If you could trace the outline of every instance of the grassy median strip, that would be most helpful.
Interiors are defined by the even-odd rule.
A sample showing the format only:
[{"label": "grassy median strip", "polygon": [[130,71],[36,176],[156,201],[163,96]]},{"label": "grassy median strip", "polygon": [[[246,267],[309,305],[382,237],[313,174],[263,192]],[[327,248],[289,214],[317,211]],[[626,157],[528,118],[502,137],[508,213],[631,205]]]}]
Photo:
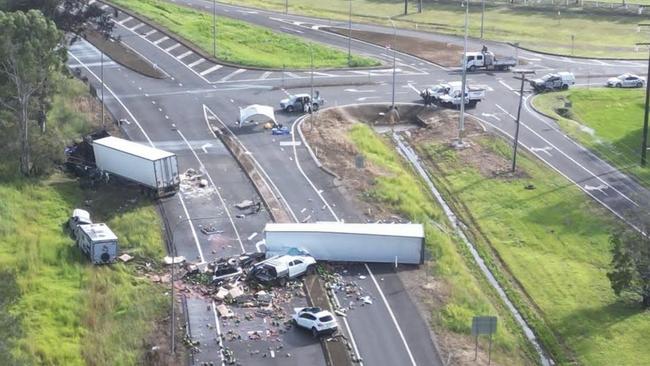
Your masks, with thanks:
[{"label": "grassy median strip", "polygon": [[358,150],[376,168],[385,173],[377,177],[371,190],[365,193],[367,199],[385,204],[395,211],[411,220],[424,223],[426,234],[426,244],[433,257],[433,276],[442,278],[445,289],[438,289],[443,293],[448,292],[448,296],[440,312],[433,313],[433,320],[436,325],[460,334],[470,335],[472,317],[481,314],[499,314],[500,322],[495,340],[498,351],[493,352],[498,361],[504,364],[520,365],[529,364],[530,360],[522,358],[529,346],[505,309],[492,293],[482,274],[475,266],[471,257],[464,245],[451,234],[451,230],[445,226],[444,214],[433,198],[425,189],[423,184],[400,157],[389,142],[383,140],[367,125],[359,123],[353,125],[348,132],[348,136]]},{"label": "grassy median strip", "polygon": [[[611,258],[609,250],[608,233],[615,223],[610,214],[588,198],[574,185],[552,172],[539,161],[522,154],[518,162],[519,174],[487,176],[445,144],[433,143],[421,143],[418,147],[429,168],[460,216],[467,225],[476,243],[494,249],[505,266],[523,288],[553,332],[567,350],[565,356],[585,365],[636,365],[650,363],[650,356],[646,351],[650,345],[650,339],[643,334],[650,328],[650,314],[642,311],[637,304],[624,302],[615,297],[606,276]],[[511,147],[495,137],[482,137],[474,141],[506,163],[510,157]]]},{"label": "grassy median strip", "polygon": [[[247,66],[271,68],[294,68],[305,69],[310,68],[310,44],[298,37],[274,32],[267,28],[253,25],[249,23],[224,17],[217,17],[216,22],[217,41],[216,39],[217,58],[226,62]],[[190,41],[211,55],[213,50],[212,14],[158,0],[112,0],[114,3],[129,9],[163,26],[172,32]],[[314,67],[319,68],[361,67],[379,65],[378,61],[368,58],[353,55],[349,64],[347,53],[333,48],[314,43],[312,47]]]},{"label": "grassy median strip", "polygon": [[[142,199],[127,201],[139,194],[119,187],[101,188],[95,192],[80,190],[78,181],[58,173],[42,178],[24,178],[12,175],[16,170],[12,163],[17,157],[6,155],[1,163],[0,194],[0,365],[142,365],[145,346],[151,339],[156,322],[163,318],[168,307],[168,297],[164,296],[165,290],[137,274],[134,262],[147,261],[153,263],[163,255],[163,244],[160,221],[151,203]],[[121,248],[140,258],[129,263],[94,267],[79,250],[64,227],[73,208],[85,207],[97,222],[106,222],[120,238]],[[76,80],[63,79],[53,100],[53,108],[48,115],[48,126],[63,125],[57,128],[66,138],[88,132],[93,113],[79,113],[80,106],[89,106],[88,88]]]},{"label": "grassy median strip", "polygon": [[594,89],[574,89],[566,92],[552,93],[536,96],[533,100],[533,105],[541,111],[557,119],[559,126],[580,143],[620,170],[635,177],[646,187],[650,187],[650,168],[640,167],[640,160],[644,106],[644,89],[619,89],[597,88]]},{"label": "grassy median strip", "polygon": [[[518,42],[523,46],[542,51],[585,56],[645,58],[645,51],[635,49],[635,42],[643,40],[643,34],[637,33],[637,25],[641,18],[634,16],[615,15],[603,13],[587,13],[574,10],[559,10],[555,7],[541,8],[511,7],[504,5],[492,5],[487,3],[484,19],[484,37],[490,40]],[[393,17],[398,27],[451,34],[462,35],[465,10],[459,4],[448,4],[433,2],[423,2],[423,13],[417,14],[415,3],[411,2],[408,15],[404,16],[404,2],[400,0],[383,1],[369,0],[355,0],[351,3],[354,22],[379,23],[390,26],[387,17]],[[290,0],[289,5],[290,14],[300,14],[344,21],[348,19],[349,0],[316,1],[312,0]],[[221,0],[227,3],[283,11],[285,7],[285,0]],[[471,37],[480,37],[481,5],[473,2],[470,8],[469,31]],[[576,37],[572,51],[572,35]]]}]

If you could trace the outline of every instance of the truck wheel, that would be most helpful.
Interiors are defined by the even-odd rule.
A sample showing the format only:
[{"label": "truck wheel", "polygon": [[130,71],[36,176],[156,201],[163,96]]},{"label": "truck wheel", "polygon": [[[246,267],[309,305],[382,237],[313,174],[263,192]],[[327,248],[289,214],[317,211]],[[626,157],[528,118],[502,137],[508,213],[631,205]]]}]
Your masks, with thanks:
[{"label": "truck wheel", "polygon": [[474,72],[476,70],[476,66],[475,65],[471,65],[473,66],[470,66],[468,70],[471,72]]},{"label": "truck wheel", "polygon": [[292,113],[294,111],[294,107],[291,105],[289,106],[288,107],[287,105],[286,110],[288,113]]},{"label": "truck wheel", "polygon": [[616,86],[617,88],[621,88],[622,86],[622,84],[621,83],[617,83]]},{"label": "truck wheel", "polygon": [[473,101],[471,101],[468,103],[468,107],[473,108],[475,108],[477,104],[477,102],[472,100]]},{"label": "truck wheel", "polygon": [[566,90],[570,87],[566,84],[563,84],[561,88],[562,90]]},{"label": "truck wheel", "polygon": [[313,103],[312,108],[313,111],[317,111],[319,108],[319,107],[318,103]]},{"label": "truck wheel", "polygon": [[287,280],[284,276],[283,278],[278,279],[278,283],[281,287],[285,287],[287,283]]},{"label": "truck wheel", "polygon": [[313,265],[309,265],[306,270],[306,274],[310,275],[315,273],[316,271],[316,265],[312,264]]},{"label": "truck wheel", "polygon": [[639,88],[643,87],[643,82],[638,82],[637,85],[638,89]]},{"label": "truck wheel", "polygon": [[318,337],[319,335],[319,334],[316,328],[314,327],[312,327],[312,333],[313,337]]}]

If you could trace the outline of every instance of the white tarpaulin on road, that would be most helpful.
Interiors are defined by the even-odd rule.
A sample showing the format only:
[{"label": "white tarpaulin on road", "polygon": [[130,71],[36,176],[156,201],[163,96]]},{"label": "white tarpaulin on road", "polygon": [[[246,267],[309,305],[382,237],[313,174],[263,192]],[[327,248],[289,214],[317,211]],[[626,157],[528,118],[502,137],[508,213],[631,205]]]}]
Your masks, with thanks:
[{"label": "white tarpaulin on road", "polygon": [[274,111],[273,107],[269,106],[261,105],[254,104],[244,108],[240,109],[240,113],[239,124],[240,126],[244,124],[249,123],[257,124],[262,123],[273,122],[273,124],[276,124],[276,120],[274,115]]}]

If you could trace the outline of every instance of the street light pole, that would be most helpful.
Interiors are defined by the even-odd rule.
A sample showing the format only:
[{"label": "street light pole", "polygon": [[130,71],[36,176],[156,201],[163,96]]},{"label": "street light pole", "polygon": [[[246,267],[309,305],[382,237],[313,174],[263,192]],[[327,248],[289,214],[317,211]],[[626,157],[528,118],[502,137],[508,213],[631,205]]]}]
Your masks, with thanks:
[{"label": "street light pole", "polygon": [[105,110],[104,97],[104,52],[100,50],[101,55],[101,59],[100,63],[101,65],[100,69],[101,83],[101,115],[102,127],[106,126],[105,125],[105,113],[104,108]]},{"label": "street light pole", "polygon": [[394,32],[393,43],[391,46],[393,53],[393,61],[392,82],[392,94],[391,109],[395,109],[395,90],[396,68],[396,53],[395,49],[396,41],[396,28],[394,23],[392,19],[389,17],[389,22],[390,20]]},{"label": "street light pole", "polygon": [[511,172],[514,173],[516,169],[516,161],[518,148],[518,144],[520,125],[520,117],[523,100],[525,76],[528,74],[534,74],[536,71],[528,70],[514,70],[513,72],[521,74],[521,84],[519,96],[519,102],[517,115],[515,123],[515,132],[513,146],[513,156]]},{"label": "street light pole", "polygon": [[463,137],[465,114],[465,100],[466,84],[467,62],[467,50],[468,28],[469,1],[466,1],[464,5],[466,7],[464,23],[464,44],[462,72],[461,86],[460,105],[460,111],[457,143],[458,147],[463,147]]},{"label": "street light pole", "polygon": [[213,30],[213,55],[216,59],[216,0],[213,0],[213,22],[212,26]]},{"label": "street light pole", "polygon": [[285,14],[288,14],[288,0],[285,0]]},{"label": "street light pole", "polygon": [[650,43],[637,44],[642,45],[649,46],[648,61],[648,69],[646,77],[645,109],[644,116],[643,135],[641,153],[641,166],[646,166],[646,158],[648,146],[647,147],[648,133],[649,105],[650,103],[650,83],[648,83],[650,76]]},{"label": "street light pole", "polygon": [[483,19],[485,16],[485,0],[482,0],[481,3],[481,39],[483,39]]},{"label": "street light pole", "polygon": [[352,0],[348,0],[349,2],[349,13],[348,32],[348,66],[351,66],[351,26],[352,6]]}]

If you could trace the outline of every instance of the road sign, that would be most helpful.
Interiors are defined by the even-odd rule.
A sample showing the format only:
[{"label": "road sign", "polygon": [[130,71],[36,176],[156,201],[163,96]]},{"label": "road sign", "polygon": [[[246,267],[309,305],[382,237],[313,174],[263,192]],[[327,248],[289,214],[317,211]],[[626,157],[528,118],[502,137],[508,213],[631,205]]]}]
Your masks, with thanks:
[{"label": "road sign", "polygon": [[472,325],[472,336],[476,337],[477,336],[483,334],[490,335],[496,332],[497,321],[497,317],[493,316],[477,316],[473,318]]}]

